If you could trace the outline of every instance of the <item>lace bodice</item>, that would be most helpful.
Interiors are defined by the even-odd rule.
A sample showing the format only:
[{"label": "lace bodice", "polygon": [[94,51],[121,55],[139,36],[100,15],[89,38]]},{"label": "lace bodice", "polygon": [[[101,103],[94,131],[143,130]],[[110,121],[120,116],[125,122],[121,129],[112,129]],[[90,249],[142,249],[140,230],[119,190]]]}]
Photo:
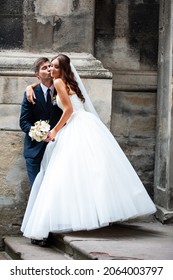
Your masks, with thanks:
[{"label": "lace bodice", "polygon": [[[84,111],[84,109],[85,111],[84,106],[82,102],[78,97],[76,94],[72,94],[74,95],[69,95],[72,103],[73,109],[74,112],[81,111],[81,110]],[[57,100],[57,104],[63,111],[63,107],[62,104],[58,95],[57,95],[56,100]]]}]

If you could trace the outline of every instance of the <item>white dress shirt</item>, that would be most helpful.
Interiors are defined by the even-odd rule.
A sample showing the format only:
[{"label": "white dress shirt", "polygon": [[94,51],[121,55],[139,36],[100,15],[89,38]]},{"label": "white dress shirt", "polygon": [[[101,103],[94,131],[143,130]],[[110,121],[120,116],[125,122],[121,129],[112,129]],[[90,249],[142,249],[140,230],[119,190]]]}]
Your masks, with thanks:
[{"label": "white dress shirt", "polygon": [[[41,83],[40,85],[43,91],[45,100],[47,103],[47,93],[48,87],[47,87]],[[53,99],[54,87],[53,83],[50,88],[49,86],[50,91],[51,99]]]}]

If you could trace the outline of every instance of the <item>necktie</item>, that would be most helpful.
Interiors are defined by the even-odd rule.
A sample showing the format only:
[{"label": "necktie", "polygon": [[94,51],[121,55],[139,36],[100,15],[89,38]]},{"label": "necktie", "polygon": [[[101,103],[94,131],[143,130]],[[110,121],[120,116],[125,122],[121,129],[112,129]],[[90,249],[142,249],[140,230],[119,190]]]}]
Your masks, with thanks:
[{"label": "necktie", "polygon": [[49,115],[50,117],[51,105],[51,96],[50,91],[51,91],[48,87],[47,92],[47,106]]}]

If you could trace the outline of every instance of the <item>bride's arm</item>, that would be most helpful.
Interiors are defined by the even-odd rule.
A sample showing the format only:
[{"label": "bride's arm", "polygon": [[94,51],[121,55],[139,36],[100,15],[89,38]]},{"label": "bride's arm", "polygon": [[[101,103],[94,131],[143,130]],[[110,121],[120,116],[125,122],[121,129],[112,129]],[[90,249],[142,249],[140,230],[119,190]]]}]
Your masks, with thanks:
[{"label": "bride's arm", "polygon": [[38,83],[34,83],[26,87],[26,94],[27,100],[31,103],[35,104],[34,98],[35,99],[36,99],[35,92],[34,94],[33,88],[37,86],[39,83],[37,82]]},{"label": "bride's arm", "polygon": [[54,85],[56,90],[58,94],[63,107],[63,113],[60,119],[53,129],[50,132],[48,136],[48,141],[52,141],[55,137],[57,133],[66,123],[72,114],[73,113],[73,109],[71,101],[66,89],[66,87],[62,79],[57,79],[54,81]]}]

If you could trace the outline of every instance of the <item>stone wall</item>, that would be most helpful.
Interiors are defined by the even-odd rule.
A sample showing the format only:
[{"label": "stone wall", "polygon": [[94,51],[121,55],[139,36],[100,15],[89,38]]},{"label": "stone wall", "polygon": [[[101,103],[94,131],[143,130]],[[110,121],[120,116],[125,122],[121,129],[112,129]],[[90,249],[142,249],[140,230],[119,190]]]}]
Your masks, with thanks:
[{"label": "stone wall", "polygon": [[1,130],[0,133],[0,158],[1,162],[0,169],[0,222],[0,249],[2,246],[2,237],[5,235],[19,234],[20,226],[24,211],[26,207],[26,203],[28,199],[29,188],[28,179],[26,173],[25,163],[23,157],[23,137],[22,133],[18,131],[14,131],[6,130],[5,131]]},{"label": "stone wall", "polygon": [[149,92],[141,93],[143,92],[135,92],[117,91],[113,93],[113,101],[112,105],[114,109],[112,116],[112,126],[111,124],[112,131],[117,140],[120,144],[130,161],[134,167],[145,186],[149,194],[153,197],[154,187],[153,189],[154,176],[153,172],[154,170],[155,148],[155,140],[156,118],[156,94]]},{"label": "stone wall", "polygon": [[109,69],[124,70],[145,70],[156,70],[158,54],[158,38],[159,16],[159,0],[151,0],[147,1],[143,0],[117,0],[113,1],[109,0],[96,0],[95,31],[95,54],[97,58],[101,60],[105,67],[109,67]]},{"label": "stone wall", "polygon": [[115,70],[113,78],[112,108],[111,123],[111,128],[112,132],[125,152],[132,164],[133,165],[151,197],[154,198],[154,177],[156,130],[156,116],[157,84],[157,73],[154,71],[121,71]]},{"label": "stone wall", "polygon": [[157,68],[158,46],[159,5],[159,1],[155,0],[146,1],[140,0],[130,0],[112,1],[96,0],[96,5],[95,48],[96,58],[100,59],[105,67],[110,69],[113,74],[112,116],[111,117],[111,130],[138,173],[150,195],[153,199],[154,179],[154,174],[156,131],[156,110],[157,88]]},{"label": "stone wall", "polygon": [[14,1],[8,0],[1,0],[0,3],[0,48],[10,49],[11,48],[22,48],[23,44],[23,0],[12,0]]},{"label": "stone wall", "polygon": [[23,46],[25,50],[36,51],[40,50],[44,51],[48,51],[75,52],[85,52],[93,54],[93,43],[94,31],[93,27],[94,17],[94,1],[86,0],[85,1],[81,0],[67,0],[63,1],[51,0],[48,1],[44,0],[24,0],[24,18],[23,25],[24,39]]}]

